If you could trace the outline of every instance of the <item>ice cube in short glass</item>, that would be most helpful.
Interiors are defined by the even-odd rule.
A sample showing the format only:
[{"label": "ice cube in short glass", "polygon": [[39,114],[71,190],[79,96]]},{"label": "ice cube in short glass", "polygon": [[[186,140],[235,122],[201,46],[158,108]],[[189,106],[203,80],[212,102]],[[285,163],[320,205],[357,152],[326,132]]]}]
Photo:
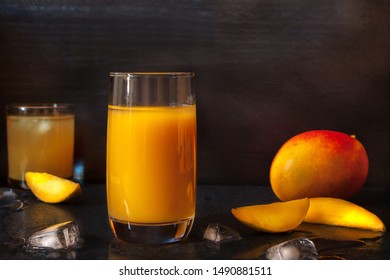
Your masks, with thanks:
[{"label": "ice cube in short glass", "polygon": [[51,129],[53,125],[53,121],[49,119],[42,119],[44,120],[40,120],[37,127],[38,129],[37,128],[38,133],[43,134],[47,132]]},{"label": "ice cube in short glass", "polygon": [[306,238],[296,238],[273,246],[268,249],[265,253],[265,257],[270,260],[313,260],[318,258],[317,250],[314,243],[310,240]]},{"label": "ice cube in short glass", "polygon": [[26,247],[29,249],[52,249],[56,250],[61,249],[67,249],[76,248],[79,240],[80,234],[78,225],[72,221],[68,221],[62,223],[56,224],[48,227],[35,233],[29,237],[26,243]]}]

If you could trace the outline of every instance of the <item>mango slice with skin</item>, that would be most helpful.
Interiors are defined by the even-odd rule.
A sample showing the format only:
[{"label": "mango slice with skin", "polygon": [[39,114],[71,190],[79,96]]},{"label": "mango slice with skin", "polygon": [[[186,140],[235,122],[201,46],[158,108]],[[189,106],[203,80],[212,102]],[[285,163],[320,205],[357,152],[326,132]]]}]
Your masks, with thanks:
[{"label": "mango slice with skin", "polygon": [[303,222],[337,226],[341,226],[375,231],[382,232],[386,231],[385,225],[376,215],[364,208],[355,204],[342,199],[326,197],[319,197],[315,198],[310,198],[310,206],[306,216]]},{"label": "mango slice with skin", "polygon": [[76,196],[81,193],[81,189],[79,184],[75,182],[46,173],[36,172],[26,172],[25,177],[28,186],[36,197],[42,201],[48,203],[59,203],[70,199]]},{"label": "mango slice with skin", "polygon": [[286,232],[295,229],[302,222],[308,211],[310,203],[309,198],[304,198],[283,202],[276,202],[268,204],[263,204],[233,208],[231,211],[235,218],[244,224],[257,230],[276,233],[281,232]]}]

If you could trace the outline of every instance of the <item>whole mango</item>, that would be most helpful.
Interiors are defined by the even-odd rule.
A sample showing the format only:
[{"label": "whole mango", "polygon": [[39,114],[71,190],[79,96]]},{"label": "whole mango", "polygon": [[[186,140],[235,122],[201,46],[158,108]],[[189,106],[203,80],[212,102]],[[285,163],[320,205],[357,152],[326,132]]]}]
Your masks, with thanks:
[{"label": "whole mango", "polygon": [[307,197],[329,197],[346,199],[357,193],[363,186],[367,178],[369,163],[367,153],[363,145],[354,137],[341,132],[328,130],[312,130],[296,135],[283,144],[273,159],[270,170],[270,180],[271,186],[276,196],[283,201],[297,199]]}]

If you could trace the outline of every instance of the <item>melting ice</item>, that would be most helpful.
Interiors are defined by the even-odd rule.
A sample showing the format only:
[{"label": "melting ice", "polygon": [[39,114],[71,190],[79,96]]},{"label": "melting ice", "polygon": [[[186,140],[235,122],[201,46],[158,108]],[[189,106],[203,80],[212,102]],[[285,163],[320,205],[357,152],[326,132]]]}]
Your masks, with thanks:
[{"label": "melting ice", "polygon": [[35,233],[28,238],[26,242],[26,248],[31,249],[56,249],[54,250],[63,249],[71,249],[77,247],[78,242],[80,237],[79,227],[75,222],[71,221],[56,224],[48,227]]},{"label": "melting ice", "polygon": [[266,258],[270,260],[312,260],[317,259],[318,255],[317,250],[313,242],[306,238],[296,238],[273,246],[268,249],[265,253]]}]

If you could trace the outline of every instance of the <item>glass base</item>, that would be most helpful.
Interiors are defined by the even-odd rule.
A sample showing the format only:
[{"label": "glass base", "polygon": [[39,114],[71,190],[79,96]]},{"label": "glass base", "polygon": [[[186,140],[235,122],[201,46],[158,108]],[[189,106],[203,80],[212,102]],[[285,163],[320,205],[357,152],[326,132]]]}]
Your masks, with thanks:
[{"label": "glass base", "polygon": [[9,177],[8,178],[8,183],[11,188],[20,188],[29,190],[30,189],[27,185],[25,181],[21,181],[13,179]]},{"label": "glass base", "polygon": [[149,224],[144,224],[121,221],[110,218],[109,220],[111,228],[114,234],[117,238],[127,242],[136,243],[157,244],[161,244],[177,242],[187,237],[192,227],[194,218],[192,218],[171,223]]}]

